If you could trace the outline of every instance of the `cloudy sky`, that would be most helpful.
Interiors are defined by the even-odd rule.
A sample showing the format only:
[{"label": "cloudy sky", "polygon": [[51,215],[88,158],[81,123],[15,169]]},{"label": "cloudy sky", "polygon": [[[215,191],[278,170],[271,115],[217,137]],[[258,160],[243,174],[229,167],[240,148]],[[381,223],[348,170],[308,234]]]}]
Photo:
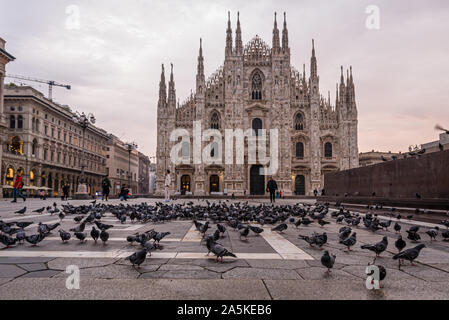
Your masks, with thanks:
[{"label": "cloudy sky", "polygon": [[[238,10],[240,12],[244,43],[257,34],[271,44],[274,12],[286,11],[293,65],[301,71],[303,62],[309,68],[312,37],[316,44],[321,91],[325,95],[331,90],[331,100],[335,101],[335,84],[339,79],[340,65],[353,66],[359,115],[359,151],[379,150],[396,152],[407,150],[409,145],[437,140],[438,134],[433,128],[437,122],[449,128],[449,44],[447,40],[449,28],[449,2],[445,0],[405,0],[273,1],[227,1],[74,0],[0,1],[0,36],[7,41],[7,50],[18,59],[7,67],[8,73],[53,80],[73,85],[71,91],[60,88],[54,89],[54,99],[77,110],[94,113],[100,126],[126,141],[135,140],[144,153],[154,157],[156,149],[156,114],[161,63],[174,63],[177,96],[182,102],[194,87],[199,38],[203,38],[206,77],[223,63],[227,12],[231,11],[234,32]],[[379,7],[380,28],[373,30],[365,27],[369,15],[365,11],[370,4]],[[47,85],[34,85],[46,94],[48,90]],[[79,29],[76,23],[76,10],[79,14]]]}]

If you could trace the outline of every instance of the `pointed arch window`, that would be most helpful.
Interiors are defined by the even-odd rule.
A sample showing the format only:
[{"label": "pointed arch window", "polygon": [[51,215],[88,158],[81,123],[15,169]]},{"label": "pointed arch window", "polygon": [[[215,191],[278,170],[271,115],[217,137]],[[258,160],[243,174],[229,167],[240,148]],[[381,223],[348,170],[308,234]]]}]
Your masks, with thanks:
[{"label": "pointed arch window", "polygon": [[14,129],[15,128],[15,124],[16,120],[15,122],[15,117],[14,115],[10,115],[10,129]]},{"label": "pointed arch window", "polygon": [[300,159],[304,158],[304,144],[302,142],[298,142],[296,145],[296,157],[298,158],[302,158]]},{"label": "pointed arch window", "polygon": [[262,80],[261,76],[258,72],[256,73],[255,73],[252,79],[252,100],[262,100]]},{"label": "pointed arch window", "polygon": [[217,112],[213,112],[211,118],[211,129],[218,129],[216,130],[220,129],[219,122],[219,116]]},{"label": "pointed arch window", "polygon": [[302,114],[298,113],[295,118],[295,129],[296,131],[300,131],[304,130],[304,123]]},{"label": "pointed arch window", "polygon": [[37,141],[35,138],[32,143],[32,155],[35,156],[36,156],[37,152]]},{"label": "pointed arch window", "polygon": [[21,115],[19,115],[17,121],[17,127],[18,129],[22,129],[23,127],[23,116]]},{"label": "pointed arch window", "polygon": [[324,150],[325,158],[332,158],[333,156],[333,147],[331,143],[329,142],[327,142],[324,146]]},{"label": "pointed arch window", "polygon": [[261,135],[262,125],[262,120],[258,118],[254,118],[256,119],[253,119],[252,123],[253,135],[255,136],[259,136]]}]

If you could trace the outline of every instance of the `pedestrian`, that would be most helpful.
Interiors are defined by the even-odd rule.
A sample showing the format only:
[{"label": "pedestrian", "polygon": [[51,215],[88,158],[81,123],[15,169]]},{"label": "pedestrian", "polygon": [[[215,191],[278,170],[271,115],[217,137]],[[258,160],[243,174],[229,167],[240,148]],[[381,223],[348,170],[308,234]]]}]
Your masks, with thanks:
[{"label": "pedestrian", "polygon": [[121,189],[120,194],[119,196],[121,201],[127,201],[127,200],[129,197],[129,190],[127,189],[125,184],[124,184]]},{"label": "pedestrian", "polygon": [[318,193],[318,190],[316,189],[315,188],[313,192],[315,197],[317,197]]},{"label": "pedestrian", "polygon": [[170,170],[167,170],[165,176],[165,202],[169,202],[170,200],[170,193],[169,189],[171,184],[171,181]]},{"label": "pedestrian", "polygon": [[104,200],[108,201],[109,200],[109,196],[111,185],[111,181],[107,178],[109,177],[105,176],[102,181],[102,200]]},{"label": "pedestrian", "polygon": [[267,184],[267,192],[271,193],[270,194],[270,202],[273,203],[275,202],[275,193],[278,188],[276,181],[270,176],[269,180]]},{"label": "pedestrian", "polygon": [[62,201],[67,201],[69,196],[69,188],[70,188],[68,184],[69,183],[65,183],[62,189],[63,193],[62,197]]},{"label": "pedestrian", "polygon": [[18,171],[17,175],[16,176],[15,181],[13,185],[13,194],[14,200],[10,202],[15,203],[17,202],[17,196],[21,197],[24,201],[24,202],[26,201],[26,197],[22,194],[23,182],[22,175],[22,171]]}]

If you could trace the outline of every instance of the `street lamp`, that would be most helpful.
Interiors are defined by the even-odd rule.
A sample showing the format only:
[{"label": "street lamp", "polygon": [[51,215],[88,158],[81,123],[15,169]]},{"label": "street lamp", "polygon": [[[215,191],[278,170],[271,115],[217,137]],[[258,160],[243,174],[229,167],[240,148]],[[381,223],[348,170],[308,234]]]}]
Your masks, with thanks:
[{"label": "street lamp", "polygon": [[87,186],[85,180],[85,132],[89,125],[90,124],[95,124],[96,120],[93,114],[89,113],[88,115],[85,115],[84,112],[80,114],[79,112],[75,112],[73,116],[73,121],[77,124],[81,126],[82,130],[82,156],[81,177],[80,182],[78,186],[78,191],[75,195],[75,198],[80,199],[87,199],[88,197]]},{"label": "street lamp", "polygon": [[128,181],[128,186],[131,190],[132,192],[131,181],[131,159],[131,153],[133,150],[138,148],[137,144],[134,142],[127,142],[129,143],[125,143],[125,145],[127,148],[129,155],[129,160]]}]

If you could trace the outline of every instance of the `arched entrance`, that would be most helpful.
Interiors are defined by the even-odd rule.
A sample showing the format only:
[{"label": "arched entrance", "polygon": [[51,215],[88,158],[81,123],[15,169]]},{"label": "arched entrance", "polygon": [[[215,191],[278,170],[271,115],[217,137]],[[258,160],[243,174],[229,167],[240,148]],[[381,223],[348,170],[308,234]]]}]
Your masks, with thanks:
[{"label": "arched entrance", "polygon": [[210,178],[210,192],[219,192],[219,176],[217,175],[211,175]]},{"label": "arched entrance", "polygon": [[305,177],[302,175],[297,175],[295,178],[295,194],[298,195],[305,195]]},{"label": "arched entrance", "polygon": [[190,186],[191,180],[189,175],[183,175],[181,178],[181,191],[190,192]]},{"label": "arched entrance", "polygon": [[260,165],[255,165],[251,167],[250,172],[250,194],[253,195],[264,195],[265,193],[265,179],[264,175],[260,175],[260,169],[263,167]]}]

